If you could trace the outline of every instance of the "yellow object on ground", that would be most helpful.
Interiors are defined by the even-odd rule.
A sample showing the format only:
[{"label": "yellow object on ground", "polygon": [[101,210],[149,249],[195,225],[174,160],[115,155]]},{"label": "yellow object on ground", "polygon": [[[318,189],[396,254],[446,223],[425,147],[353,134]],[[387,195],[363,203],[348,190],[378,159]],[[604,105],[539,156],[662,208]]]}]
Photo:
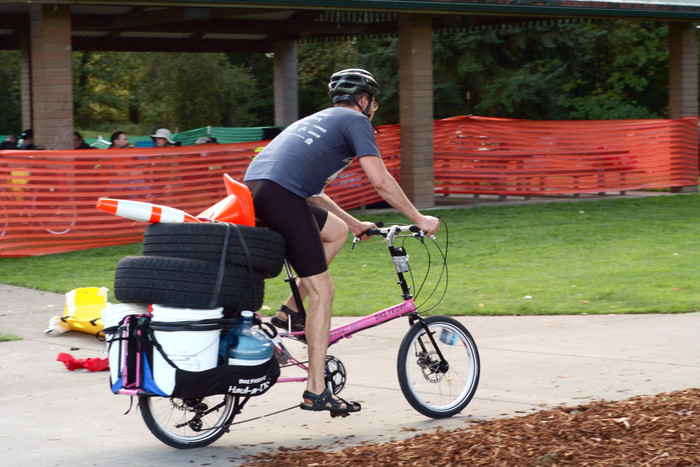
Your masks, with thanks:
[{"label": "yellow object on ground", "polygon": [[90,334],[99,334],[104,328],[102,321],[101,312],[108,304],[107,299],[108,289],[104,287],[87,287],[75,289],[65,294],[66,299],[63,317],[59,318],[58,324],[68,330],[78,331]]}]

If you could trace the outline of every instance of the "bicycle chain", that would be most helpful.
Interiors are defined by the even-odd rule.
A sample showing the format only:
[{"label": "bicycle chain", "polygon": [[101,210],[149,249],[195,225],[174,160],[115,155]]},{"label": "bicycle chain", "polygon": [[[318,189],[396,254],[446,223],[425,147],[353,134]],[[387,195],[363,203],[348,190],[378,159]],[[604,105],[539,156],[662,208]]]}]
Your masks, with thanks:
[{"label": "bicycle chain", "polygon": [[298,408],[299,408],[299,404],[291,407],[274,412],[249,419],[237,422],[232,423],[228,426],[231,426],[245,423],[257,420],[288,411]]}]

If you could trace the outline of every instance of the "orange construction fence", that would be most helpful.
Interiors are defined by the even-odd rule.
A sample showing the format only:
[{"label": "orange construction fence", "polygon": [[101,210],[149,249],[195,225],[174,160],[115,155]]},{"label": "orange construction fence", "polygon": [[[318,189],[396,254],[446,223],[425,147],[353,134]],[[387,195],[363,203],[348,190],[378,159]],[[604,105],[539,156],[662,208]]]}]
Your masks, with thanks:
[{"label": "orange construction fence", "polygon": [[538,195],[592,193],[698,185],[698,117],[673,120],[561,121],[530,121],[473,117],[456,117],[434,122],[434,164],[435,192],[440,193],[519,195]]},{"label": "orange construction fence", "polygon": [[[174,207],[196,215],[226,196],[223,173],[240,181],[250,161],[266,141],[235,144],[142,149],[59,151],[0,151],[0,256],[29,256],[139,242],[146,224],[111,215],[94,208],[99,197],[137,200]],[[569,122],[541,122],[471,117],[457,117],[434,122],[434,172],[436,193],[539,195],[613,191],[698,185],[698,140],[697,119]],[[325,190],[342,207],[348,209],[364,206],[381,200],[369,183],[359,164],[356,160]],[[400,181],[400,126],[388,125],[381,128],[377,140],[388,170]]]}]

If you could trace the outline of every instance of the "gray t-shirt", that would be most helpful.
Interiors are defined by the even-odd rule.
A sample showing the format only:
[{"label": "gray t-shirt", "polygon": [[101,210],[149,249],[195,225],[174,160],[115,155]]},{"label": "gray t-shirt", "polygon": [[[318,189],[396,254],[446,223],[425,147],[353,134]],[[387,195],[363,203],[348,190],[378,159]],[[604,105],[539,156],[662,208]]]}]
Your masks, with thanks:
[{"label": "gray t-shirt", "polygon": [[325,186],[329,183],[356,158],[369,155],[380,157],[371,124],[368,118],[361,113],[346,107],[334,107],[313,114],[289,126],[259,153],[249,166],[244,177],[245,181],[265,179],[273,181],[290,191],[304,198],[320,194]]}]

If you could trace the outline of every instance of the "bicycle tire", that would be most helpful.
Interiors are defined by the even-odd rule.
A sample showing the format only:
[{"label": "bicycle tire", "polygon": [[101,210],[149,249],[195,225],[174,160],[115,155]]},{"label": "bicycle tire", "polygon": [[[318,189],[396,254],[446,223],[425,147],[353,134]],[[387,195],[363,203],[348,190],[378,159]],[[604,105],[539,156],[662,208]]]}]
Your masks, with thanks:
[{"label": "bicycle tire", "polygon": [[38,215],[40,218],[38,222],[40,226],[44,228],[48,234],[62,235],[70,232],[77,222],[77,207],[74,203],[73,198],[60,199],[37,196],[31,201],[35,203],[35,208],[49,207],[53,211],[49,216]]},{"label": "bicycle tire", "polygon": [[200,308],[223,307],[228,311],[257,310],[262,306],[264,295],[264,281],[260,273],[254,272],[252,279],[247,268],[230,265],[225,266],[221,289],[213,305],[212,298],[220,267],[217,263],[177,258],[142,256],[127,256],[120,260],[115,270],[114,293],[116,299],[123,303],[155,303],[167,306],[191,308]]},{"label": "bicycle tire", "polygon": [[[143,255],[174,257],[214,262],[219,262],[225,234],[226,225],[214,223],[189,224],[189,223],[176,224],[154,223],[146,228],[143,240]],[[247,226],[237,226],[246,244],[253,269],[259,272],[266,278],[276,277],[281,272],[285,253],[284,239],[279,233],[266,229]],[[248,267],[248,258],[237,233],[231,232],[226,255],[226,263]]]},{"label": "bicycle tire", "polygon": [[420,322],[415,323],[409,330],[403,339],[398,353],[397,364],[398,377],[401,389],[405,397],[412,407],[420,413],[430,418],[443,418],[450,417],[460,412],[468,405],[477,389],[480,373],[480,361],[477,347],[472,337],[466,328],[455,319],[443,316],[433,316],[423,319],[446,361],[447,365],[442,365],[434,345]]},{"label": "bicycle tire", "polygon": [[162,442],[169,446],[180,449],[188,449],[206,446],[218,440],[227,430],[235,415],[234,395],[217,395],[199,399],[184,399],[153,396],[139,396],[139,406],[143,420],[153,435]]}]

